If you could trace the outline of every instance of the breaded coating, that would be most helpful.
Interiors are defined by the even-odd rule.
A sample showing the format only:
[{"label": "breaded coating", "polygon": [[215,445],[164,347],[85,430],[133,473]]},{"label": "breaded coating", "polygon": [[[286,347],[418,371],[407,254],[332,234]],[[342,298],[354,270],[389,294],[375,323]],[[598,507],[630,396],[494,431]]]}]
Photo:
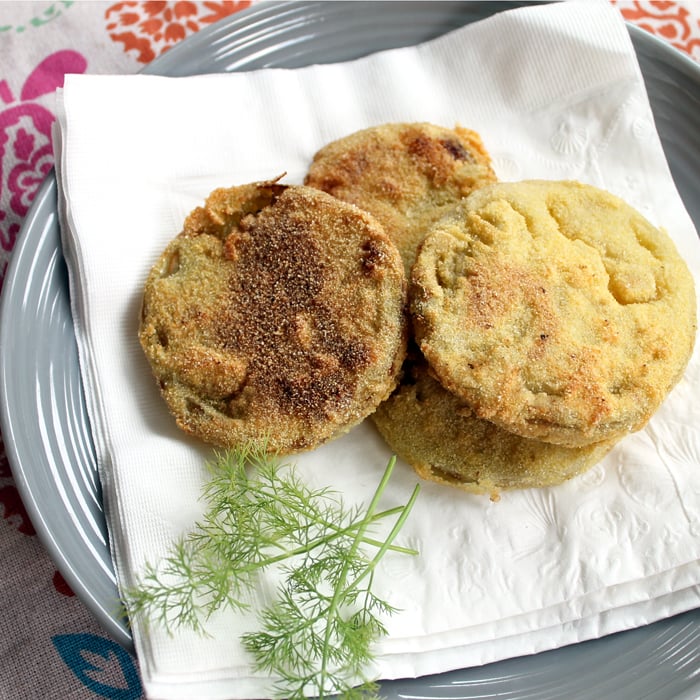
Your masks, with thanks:
[{"label": "breaded coating", "polygon": [[146,281],[139,338],[168,405],[181,429],[217,446],[230,447],[253,441],[281,454],[308,450],[347,431],[375,409],[393,390],[406,348],[406,286],[400,254],[371,215],[317,190],[266,182],[216,190],[185,221],[183,231],[167,247]]},{"label": "breaded coating", "polygon": [[520,436],[576,447],[614,439],[643,427],[682,375],[691,354],[696,333],[696,300],[693,278],[667,233],[654,227],[638,211],[608,192],[576,182],[527,181],[491,185],[474,192],[440,221],[426,237],[413,270],[410,292],[413,322],[419,346],[442,385],[472,407],[476,415]]},{"label": "breaded coating", "polygon": [[394,123],[380,125],[356,132],[326,145],[316,153],[305,180],[305,184],[323,190],[342,200],[353,203],[375,216],[398,247],[404,261],[407,277],[414,261],[417,248],[428,228],[443,214],[445,209],[477,188],[496,180],[489,156],[478,133],[459,126],[451,129],[426,123]]},{"label": "breaded coating", "polygon": [[600,443],[584,447],[570,448],[521,437],[500,428],[493,423],[477,418],[471,408],[444,388],[432,377],[425,361],[416,350],[404,364],[401,384],[388,400],[382,403],[372,417],[373,422],[392,450],[410,464],[421,478],[480,494],[485,493],[496,499],[501,490],[550,486],[559,484],[585,471],[601,460],[615,442]]}]

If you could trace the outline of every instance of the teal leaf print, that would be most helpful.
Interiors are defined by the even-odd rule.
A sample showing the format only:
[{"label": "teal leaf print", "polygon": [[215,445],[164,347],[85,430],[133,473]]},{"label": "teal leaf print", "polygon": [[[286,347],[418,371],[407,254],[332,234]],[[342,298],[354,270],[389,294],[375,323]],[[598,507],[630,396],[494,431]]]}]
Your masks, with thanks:
[{"label": "teal leaf print", "polygon": [[[110,700],[137,700],[142,697],[142,689],[134,661],[124,649],[114,642],[104,637],[86,633],[57,635],[52,637],[53,644],[64,662],[81,683],[98,696]],[[111,685],[116,676],[118,685]]]},{"label": "teal leaf print", "polygon": [[67,9],[74,4],[74,0],[62,0],[59,2],[52,3],[47,7],[43,8],[41,12],[33,17],[25,24],[11,25],[0,25],[0,33],[13,31],[19,34],[24,32],[31,27],[33,28],[40,27],[61,16],[63,9]]}]

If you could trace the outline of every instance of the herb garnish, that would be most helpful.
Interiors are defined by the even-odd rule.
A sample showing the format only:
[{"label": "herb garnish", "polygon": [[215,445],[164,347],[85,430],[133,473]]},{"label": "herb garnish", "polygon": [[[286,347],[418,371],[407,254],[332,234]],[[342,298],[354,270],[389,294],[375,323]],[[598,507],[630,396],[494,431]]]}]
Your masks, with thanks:
[{"label": "herb garnish", "polygon": [[[268,455],[263,447],[249,447],[217,454],[208,467],[212,476],[204,490],[205,514],[190,534],[178,541],[158,568],[149,564],[137,586],[123,593],[129,613],[159,624],[172,631],[181,625],[205,633],[205,621],[220,607],[248,608],[243,595],[256,587],[260,572],[276,565],[282,576],[277,599],[258,613],[260,631],[242,635],[242,644],[253,655],[255,669],[269,672],[275,679],[275,696],[287,698],[326,697],[332,693],[350,697],[367,697],[376,693],[376,685],[369,680],[354,688],[372,658],[372,644],[387,632],[379,616],[396,610],[371,592],[375,568],[387,550],[416,555],[416,551],[393,544],[418,495],[418,484],[405,505],[379,511],[378,504],[394,469],[395,458],[391,459],[367,509],[346,507],[337,493],[328,489],[313,490],[299,480],[292,467]],[[373,525],[393,516],[394,522],[387,536],[376,540],[371,531]]]}]

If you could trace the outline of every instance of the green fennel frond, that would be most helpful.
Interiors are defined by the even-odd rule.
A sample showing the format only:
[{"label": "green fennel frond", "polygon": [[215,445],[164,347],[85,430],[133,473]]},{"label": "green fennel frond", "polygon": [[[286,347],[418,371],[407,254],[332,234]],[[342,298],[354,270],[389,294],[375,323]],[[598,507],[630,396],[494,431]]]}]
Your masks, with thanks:
[{"label": "green fennel frond", "polygon": [[[311,489],[296,474],[293,467],[270,456],[262,445],[216,453],[207,467],[211,476],[203,490],[204,515],[189,534],[176,543],[158,566],[147,565],[137,585],[123,592],[127,611],[147,624],[158,624],[171,632],[182,626],[206,634],[205,621],[220,608],[246,609],[246,593],[257,587],[260,573],[273,566],[282,574],[276,600],[258,612],[259,631],[241,635],[242,644],[251,653],[254,668],[272,675],[275,698],[302,698],[341,695],[347,698],[376,697],[377,685],[364,677],[376,641],[387,632],[381,618],[396,612],[394,607],[371,592],[375,569],[387,551],[413,555],[418,552],[394,543],[418,496],[418,484],[404,505],[379,511],[379,503],[394,469],[395,459],[391,459],[367,508],[346,507],[339,494],[329,489]],[[394,519],[388,534],[378,539],[373,527],[386,519]]]}]

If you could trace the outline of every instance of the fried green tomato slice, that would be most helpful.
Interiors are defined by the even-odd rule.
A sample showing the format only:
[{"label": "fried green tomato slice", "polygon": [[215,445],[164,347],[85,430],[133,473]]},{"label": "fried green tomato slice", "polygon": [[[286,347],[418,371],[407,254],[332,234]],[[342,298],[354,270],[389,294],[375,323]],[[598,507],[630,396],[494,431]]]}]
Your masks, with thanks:
[{"label": "fried green tomato slice", "polygon": [[643,427],[681,377],[690,358],[696,334],[696,297],[692,275],[667,232],[655,227],[630,205],[602,189],[572,181],[526,181],[491,185],[477,190],[452,209],[426,236],[413,269],[410,289],[412,318],[419,346],[442,385],[470,406],[477,416],[519,435],[575,448],[620,437]]},{"label": "fried green tomato slice", "polygon": [[406,344],[406,285],[400,254],[371,215],[312,188],[265,182],[215,190],[185,221],[182,232],[168,245],[145,282],[139,338],[169,408],[182,430],[216,446],[231,447],[253,442],[281,454],[309,450],[340,435],[365,418],[395,387]]}]

